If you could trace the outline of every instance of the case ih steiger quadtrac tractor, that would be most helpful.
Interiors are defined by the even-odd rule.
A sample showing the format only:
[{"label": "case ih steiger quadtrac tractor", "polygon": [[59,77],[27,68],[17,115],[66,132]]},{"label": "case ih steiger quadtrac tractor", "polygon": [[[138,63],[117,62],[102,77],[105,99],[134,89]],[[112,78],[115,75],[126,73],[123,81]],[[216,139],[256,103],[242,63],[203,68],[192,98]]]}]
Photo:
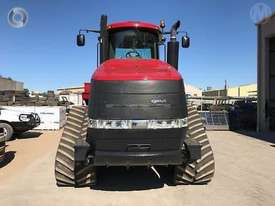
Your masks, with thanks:
[{"label": "case ih steiger quadtrac tractor", "polygon": [[[204,184],[210,181],[214,174],[214,160],[213,153],[200,117],[195,107],[187,106],[183,80],[178,71],[178,61],[179,43],[176,38],[180,24],[179,20],[173,25],[170,31],[164,31],[164,21],[161,21],[160,26],[148,23],[131,21],[107,24],[107,16],[101,15],[100,30],[80,30],[77,39],[78,46],[83,46],[85,42],[84,32],[94,32],[99,33],[98,49],[100,64],[92,76],[88,106],[73,107],[70,112],[58,148],[55,161],[55,178],[58,186],[72,186],[76,187],[91,186],[96,183],[96,169],[100,166],[123,166],[127,167],[136,166],[169,166],[174,169],[173,184]],[[167,52],[167,63],[160,60],[159,48],[162,44]],[[186,33],[182,38],[182,47],[189,48],[189,38]],[[164,35],[170,35],[170,39],[166,48]]]}]

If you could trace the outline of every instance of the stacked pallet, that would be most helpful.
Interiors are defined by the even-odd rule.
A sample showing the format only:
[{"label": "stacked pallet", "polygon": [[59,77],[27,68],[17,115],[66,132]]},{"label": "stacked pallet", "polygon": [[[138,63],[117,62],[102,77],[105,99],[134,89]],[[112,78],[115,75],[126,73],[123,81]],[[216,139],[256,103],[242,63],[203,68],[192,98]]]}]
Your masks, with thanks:
[{"label": "stacked pallet", "polygon": [[48,91],[47,96],[47,105],[50,106],[57,106],[58,104],[58,102],[54,93],[54,91]]},{"label": "stacked pallet", "polygon": [[31,97],[28,90],[18,91],[14,91],[8,90],[6,91],[0,91],[0,106],[13,106],[11,105],[20,106],[57,106],[58,104],[58,100],[54,93],[54,91],[49,91],[46,93],[35,94],[35,95]]},{"label": "stacked pallet", "polygon": [[5,150],[5,143],[4,132],[3,128],[0,128],[0,163],[4,160]]}]

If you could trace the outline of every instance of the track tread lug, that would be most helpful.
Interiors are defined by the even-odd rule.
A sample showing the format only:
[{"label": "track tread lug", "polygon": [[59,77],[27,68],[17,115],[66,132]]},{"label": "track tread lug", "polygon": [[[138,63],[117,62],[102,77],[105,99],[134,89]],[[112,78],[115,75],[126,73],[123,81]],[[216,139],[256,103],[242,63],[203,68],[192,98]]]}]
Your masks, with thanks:
[{"label": "track tread lug", "polygon": [[197,140],[202,146],[201,150],[202,154],[202,158],[192,163],[180,165],[175,167],[175,171],[174,182],[177,184],[204,184],[210,182],[215,172],[215,164],[213,152],[206,133],[200,116],[196,108],[192,106],[188,106],[188,119],[187,138],[191,138]]}]

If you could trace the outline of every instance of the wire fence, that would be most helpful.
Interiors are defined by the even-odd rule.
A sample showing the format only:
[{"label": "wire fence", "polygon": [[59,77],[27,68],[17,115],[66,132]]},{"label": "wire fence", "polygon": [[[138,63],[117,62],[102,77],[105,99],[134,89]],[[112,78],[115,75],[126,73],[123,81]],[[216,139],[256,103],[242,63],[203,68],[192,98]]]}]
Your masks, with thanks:
[{"label": "wire fence", "polygon": [[202,111],[198,112],[200,113],[202,120],[207,130],[229,130],[229,125],[228,112],[224,111]]}]

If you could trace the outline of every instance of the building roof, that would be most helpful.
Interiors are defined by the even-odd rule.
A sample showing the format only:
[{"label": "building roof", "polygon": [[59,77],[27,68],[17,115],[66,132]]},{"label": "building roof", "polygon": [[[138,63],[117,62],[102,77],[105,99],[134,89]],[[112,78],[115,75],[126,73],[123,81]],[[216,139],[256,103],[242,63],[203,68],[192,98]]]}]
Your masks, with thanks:
[{"label": "building roof", "polygon": [[[257,86],[257,83],[248,83],[246,84],[241,84],[237,86],[231,86],[226,89],[229,89],[241,87],[252,86]],[[204,91],[202,92],[207,92],[216,91],[225,90],[225,88],[220,88],[222,89],[213,89]]]},{"label": "building roof", "polygon": [[0,75],[0,79],[3,80],[5,80],[19,83],[23,83],[23,82],[15,80],[9,77],[4,77]]},{"label": "building roof", "polygon": [[255,24],[258,26],[263,24],[267,22],[265,21],[268,21],[274,17],[275,17],[275,13],[274,11],[271,15],[264,18]]},{"label": "building roof", "polygon": [[77,86],[73,87],[61,88],[56,89],[58,90],[57,91],[72,90],[79,89],[83,89],[84,86]]}]

